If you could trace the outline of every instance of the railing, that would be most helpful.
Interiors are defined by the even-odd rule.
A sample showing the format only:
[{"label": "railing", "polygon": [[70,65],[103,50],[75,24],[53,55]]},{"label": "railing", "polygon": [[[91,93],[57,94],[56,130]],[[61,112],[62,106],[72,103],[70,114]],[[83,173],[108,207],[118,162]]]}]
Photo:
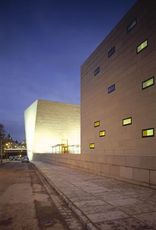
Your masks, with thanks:
[{"label": "railing", "polygon": [[53,146],[52,147],[52,153],[64,154],[67,153],[73,153],[77,154],[80,153],[80,145],[70,145],[62,144],[58,144]]}]

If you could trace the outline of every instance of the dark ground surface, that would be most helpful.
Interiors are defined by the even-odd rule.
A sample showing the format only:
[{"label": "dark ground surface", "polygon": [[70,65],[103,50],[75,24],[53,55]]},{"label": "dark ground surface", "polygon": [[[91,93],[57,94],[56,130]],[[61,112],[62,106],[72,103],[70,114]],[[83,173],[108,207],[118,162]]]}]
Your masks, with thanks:
[{"label": "dark ground surface", "polygon": [[39,173],[31,163],[9,162],[4,164],[0,165],[0,230],[40,230],[45,229],[62,230],[69,229],[76,230],[83,229],[83,227],[76,217],[51,187],[48,186],[42,177]]}]

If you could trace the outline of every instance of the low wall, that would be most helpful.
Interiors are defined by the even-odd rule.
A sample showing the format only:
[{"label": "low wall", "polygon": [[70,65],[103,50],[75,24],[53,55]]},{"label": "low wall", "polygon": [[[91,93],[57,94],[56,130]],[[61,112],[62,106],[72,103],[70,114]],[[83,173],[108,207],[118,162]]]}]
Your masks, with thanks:
[{"label": "low wall", "polygon": [[103,156],[88,154],[66,154],[62,155],[58,154],[34,154],[33,160],[41,161],[49,163],[58,164],[62,164],[69,167],[74,167],[78,168],[83,169],[89,172],[95,173],[99,175],[107,176],[129,181],[150,186],[156,186],[156,156],[127,156],[121,155],[123,156],[111,155],[101,155]]}]

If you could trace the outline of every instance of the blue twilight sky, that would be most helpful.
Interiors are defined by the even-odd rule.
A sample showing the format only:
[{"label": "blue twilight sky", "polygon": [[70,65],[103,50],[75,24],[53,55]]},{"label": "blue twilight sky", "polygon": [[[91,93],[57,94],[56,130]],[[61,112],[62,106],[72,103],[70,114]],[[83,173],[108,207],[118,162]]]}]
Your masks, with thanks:
[{"label": "blue twilight sky", "polygon": [[112,29],[136,1],[134,0],[55,0],[0,0],[0,123],[4,123],[6,130],[16,139],[21,141],[24,137],[24,111],[35,99],[45,99],[70,103],[80,103],[80,66],[90,54]]}]

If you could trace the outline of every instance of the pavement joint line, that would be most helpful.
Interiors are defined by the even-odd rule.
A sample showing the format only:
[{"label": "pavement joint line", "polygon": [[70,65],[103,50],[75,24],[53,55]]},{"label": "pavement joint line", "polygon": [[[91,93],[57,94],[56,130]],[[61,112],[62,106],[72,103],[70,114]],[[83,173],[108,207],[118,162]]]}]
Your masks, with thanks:
[{"label": "pavement joint line", "polygon": [[85,213],[80,210],[79,207],[76,206],[63,192],[59,189],[57,187],[42,171],[43,170],[41,170],[33,163],[32,163],[40,174],[42,175],[47,182],[49,186],[53,188],[56,192],[65,202],[68,206],[75,214],[79,219],[86,229],[87,230],[100,230],[100,228],[95,225],[85,214]]},{"label": "pavement joint line", "polygon": [[[51,172],[50,163],[49,165],[48,163],[49,167],[45,167],[46,163],[37,161],[35,165],[36,167],[46,178],[51,186],[57,193],[65,201],[68,206],[78,217],[81,222],[82,220],[82,224],[84,223],[86,228],[85,229],[91,230],[95,229],[100,229],[98,223],[103,223],[101,222],[94,222],[94,220],[85,214],[85,211],[75,204],[75,200],[71,198],[70,200],[70,195],[68,198],[68,192],[66,195],[66,186],[68,186],[65,179],[65,184],[64,181],[65,177],[64,174],[66,171],[64,172],[54,167],[52,171]],[[127,212],[127,208],[123,210],[122,206],[118,205],[115,205],[115,206],[107,201],[109,200],[101,199],[105,202],[110,205],[115,207],[116,206],[118,210],[123,212],[123,213],[127,214],[127,217],[122,217],[121,220],[124,219],[134,218],[137,220],[141,223],[147,224],[146,220],[142,219],[140,219],[139,215],[143,214],[147,214],[146,213],[150,215],[151,212],[156,212],[156,211],[152,211],[153,209],[148,207],[152,207],[153,206],[145,207],[144,209],[144,203],[143,205],[143,209],[140,209],[142,213],[138,213],[138,211],[136,208],[136,216],[135,214],[131,212]],[[136,189],[136,195],[138,196],[134,196],[134,200],[135,199],[141,202],[145,201],[143,197],[139,199],[138,194],[138,190],[140,195],[140,190],[141,188],[141,193],[142,195],[145,191],[145,197],[147,198],[152,195],[155,194],[155,188],[147,187],[139,184],[130,183],[126,181],[118,180],[114,179],[117,181],[125,182],[130,185],[133,185],[131,189],[129,187],[130,191],[130,195],[135,195],[135,194],[131,193]],[[68,182],[70,186],[70,182],[75,187],[80,187],[78,186],[77,185],[77,180],[73,181],[76,175],[75,172],[72,177],[70,170],[67,170],[67,182]],[[152,201],[151,200],[151,205],[153,205],[153,202],[156,200]],[[124,191],[125,187],[124,185],[123,189],[122,194]],[[57,177],[63,175],[60,179]],[[86,220],[82,219],[83,217],[84,219],[86,215]],[[152,226],[152,230],[156,229]],[[70,188],[72,189],[73,188],[69,186],[69,190]],[[149,203],[146,205],[150,205],[150,202]],[[120,186],[120,182],[119,185],[116,186]],[[151,191],[147,191],[150,189]],[[87,192],[87,194],[91,194],[89,193]],[[153,191],[151,194],[152,189]],[[63,168],[65,167],[64,165]],[[79,178],[78,181],[79,183]],[[80,188],[81,190],[81,185]],[[141,205],[140,208],[142,207]]]},{"label": "pavement joint line", "polygon": [[[156,185],[152,184],[153,183],[148,183],[139,181],[135,181],[125,178],[117,177],[109,175],[109,176],[99,173],[94,173],[84,169],[85,168],[70,166],[69,164],[68,166],[64,164],[58,163],[55,162],[54,165],[58,166],[69,167],[71,169],[75,169],[85,173],[92,173],[94,175],[98,176],[102,176],[110,179],[110,178],[118,181],[125,182],[129,184],[130,184],[143,187],[148,188],[155,190],[156,190]],[[156,171],[151,169],[150,169],[150,171]],[[49,162],[45,162],[45,163],[50,164]]]},{"label": "pavement joint line", "polygon": [[[65,202],[60,195],[56,192],[55,188],[50,185],[47,179],[33,164],[32,166],[36,169],[35,172],[42,182],[49,196],[55,204],[63,218],[65,219],[65,221],[66,223],[68,218],[70,218],[66,216],[69,215],[72,211],[68,206],[67,204],[67,207],[69,208],[62,207],[62,201],[63,203]],[[76,221],[78,221],[78,226],[77,226],[79,230],[79,225],[80,223],[83,227],[84,229],[84,225],[79,219],[79,217],[78,219],[76,214]],[[74,229],[74,230],[76,229],[74,225],[74,227],[70,226],[69,229]],[[55,191],[57,195],[52,194],[53,192],[51,191]],[[74,218],[75,220],[75,217]]]}]

